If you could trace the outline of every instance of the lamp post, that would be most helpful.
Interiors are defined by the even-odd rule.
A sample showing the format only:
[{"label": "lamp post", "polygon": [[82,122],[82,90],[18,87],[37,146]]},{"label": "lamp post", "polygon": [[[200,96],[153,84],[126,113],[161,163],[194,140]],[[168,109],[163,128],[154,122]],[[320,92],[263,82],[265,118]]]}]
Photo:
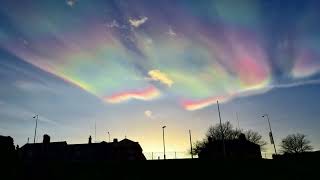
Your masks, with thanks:
[{"label": "lamp post", "polygon": [[273,137],[273,135],[270,123],[269,116],[268,114],[264,114],[263,116],[262,114],[262,117],[266,117],[268,122],[270,132],[269,133],[270,141],[272,145],[273,143],[275,154],[277,154],[275,143]]},{"label": "lamp post", "polygon": [[164,129],[167,127],[165,126],[162,127],[163,133],[163,141],[164,155],[164,161],[166,159],[165,148],[165,142],[164,133]]},{"label": "lamp post", "polygon": [[108,134],[109,144],[110,142],[110,135],[109,131],[107,132]]}]

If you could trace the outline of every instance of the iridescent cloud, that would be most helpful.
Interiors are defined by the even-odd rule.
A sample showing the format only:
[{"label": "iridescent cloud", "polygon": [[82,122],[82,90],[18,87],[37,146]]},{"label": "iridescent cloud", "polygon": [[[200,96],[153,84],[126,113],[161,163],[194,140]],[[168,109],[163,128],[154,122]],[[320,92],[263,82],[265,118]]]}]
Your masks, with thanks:
[{"label": "iridescent cloud", "polygon": [[213,98],[209,98],[201,100],[186,100],[182,102],[183,107],[187,110],[192,111],[204,108],[205,107],[212,105],[217,103],[217,101],[222,102],[224,102],[228,100],[228,98],[224,97],[211,97]]},{"label": "iridescent cloud", "polygon": [[[133,2],[129,1],[123,2],[96,1],[92,2],[81,1],[69,1],[75,4],[57,14],[58,10],[65,8],[68,1],[60,3],[55,1],[48,5],[40,2],[38,6],[30,5],[25,5],[28,11],[22,11],[9,6],[2,11],[10,21],[10,26],[0,29],[0,47],[21,59],[49,73],[53,74],[95,96],[107,103],[117,103],[132,100],[152,100],[163,94],[163,98],[173,99],[187,110],[201,109],[209,106],[218,100],[224,102],[238,96],[250,95],[255,92],[260,92],[273,87],[281,86],[280,82],[286,85],[309,80],[318,75],[320,71],[320,39],[318,31],[314,30],[318,18],[311,18],[319,11],[312,7],[307,7],[308,16],[301,12],[301,17],[285,17],[292,22],[297,22],[297,31],[293,31],[291,27],[279,29],[276,34],[274,28],[269,28],[269,23],[277,20],[270,17],[269,11],[261,11],[265,6],[258,1],[246,0],[245,2],[213,1],[192,2],[180,1],[175,3],[159,1],[151,3],[147,1]],[[280,46],[278,42],[285,42]],[[309,34],[312,29],[315,33]]]},{"label": "iridescent cloud", "polygon": [[152,70],[148,72],[148,74],[150,77],[152,79],[156,81],[158,81],[168,86],[169,87],[171,87],[174,82],[164,73],[159,70]]},{"label": "iridescent cloud", "polygon": [[160,96],[160,92],[154,87],[153,88],[152,86],[145,89],[132,91],[124,92],[115,94],[111,96],[103,98],[108,102],[111,103],[119,103],[127,101],[132,99],[143,100],[145,101],[154,99],[159,97]]}]

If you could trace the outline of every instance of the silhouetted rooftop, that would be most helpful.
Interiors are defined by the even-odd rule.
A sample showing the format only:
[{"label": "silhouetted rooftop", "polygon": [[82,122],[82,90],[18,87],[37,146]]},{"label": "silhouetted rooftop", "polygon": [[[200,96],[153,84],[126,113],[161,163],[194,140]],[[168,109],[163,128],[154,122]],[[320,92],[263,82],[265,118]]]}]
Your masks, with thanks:
[{"label": "silhouetted rooftop", "polygon": [[44,135],[43,143],[33,143],[25,144],[21,149],[21,155],[23,159],[32,161],[33,160],[40,160],[45,159],[60,160],[83,161],[88,161],[111,160],[144,160],[146,159],[142,153],[142,149],[138,142],[135,142],[126,138],[120,141],[116,139],[112,142],[104,142],[106,141],[92,143],[90,136],[88,143],[82,144],[69,144],[65,141],[59,142],[50,142],[50,136]]}]

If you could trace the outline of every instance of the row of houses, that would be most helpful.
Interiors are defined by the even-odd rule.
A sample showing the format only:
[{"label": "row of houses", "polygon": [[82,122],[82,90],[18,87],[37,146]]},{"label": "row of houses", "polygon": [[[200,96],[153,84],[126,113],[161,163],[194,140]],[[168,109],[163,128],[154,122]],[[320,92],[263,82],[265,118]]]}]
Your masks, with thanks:
[{"label": "row of houses", "polygon": [[[19,147],[15,148],[13,138],[9,136],[0,136],[0,160],[11,161],[21,160],[26,162],[45,161],[64,161],[79,162],[98,161],[121,160],[146,160],[141,147],[138,142],[133,141],[126,138],[120,141],[115,139],[111,142],[105,142],[93,143],[90,135],[88,143],[82,144],[69,144],[65,141],[55,142],[50,142],[50,135],[44,135],[42,143],[28,143],[20,148]],[[198,155],[199,159],[211,160],[218,159],[262,159],[261,155],[260,146],[247,140],[243,134],[241,134],[238,139],[221,141],[222,140],[213,140],[209,138],[205,146],[199,151]],[[320,151],[310,152],[295,154],[272,155],[274,160],[293,160],[295,159],[304,160],[320,159]]]},{"label": "row of houses", "polygon": [[[44,135],[42,143],[28,143],[20,148],[15,149],[12,138],[1,136],[0,139],[0,148],[4,152],[1,152],[2,155],[7,154],[11,155],[5,157],[15,157],[21,160],[28,162],[47,160],[62,161],[96,161],[119,160],[146,160],[141,147],[138,142],[135,142],[126,138],[120,141],[114,138],[113,142],[107,142],[93,143],[90,135],[87,144],[69,144],[65,141],[55,142],[50,142],[50,135]],[[247,140],[243,134],[239,139],[222,141],[220,140],[212,140],[208,139],[206,146],[202,148],[198,155],[199,159],[220,159],[224,158],[239,159],[261,159],[260,146]]]},{"label": "row of houses", "polygon": [[11,153],[16,155],[20,159],[24,161],[30,162],[39,161],[101,161],[113,160],[146,160],[146,159],[142,152],[143,151],[141,147],[138,142],[135,142],[126,138],[120,141],[114,138],[113,142],[108,142],[92,143],[91,135],[88,140],[88,143],[84,144],[69,144],[65,141],[57,142],[50,142],[50,135],[43,135],[43,143],[28,143],[20,148],[15,149],[13,144],[13,140],[10,136],[5,138],[10,142],[5,144],[0,148],[7,150],[3,154],[7,153]]}]

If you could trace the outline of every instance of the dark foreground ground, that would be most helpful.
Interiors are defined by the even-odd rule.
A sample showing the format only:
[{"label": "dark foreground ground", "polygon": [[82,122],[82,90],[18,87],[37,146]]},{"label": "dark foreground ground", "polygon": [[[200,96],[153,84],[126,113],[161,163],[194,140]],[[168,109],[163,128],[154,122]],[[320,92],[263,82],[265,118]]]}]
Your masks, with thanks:
[{"label": "dark foreground ground", "polygon": [[149,179],[147,180],[159,179],[242,179],[320,179],[320,162],[316,161],[283,161],[268,160],[246,161],[202,161],[196,160],[187,160],[145,161],[101,162],[71,163],[52,162],[48,163],[35,163],[31,164],[25,163],[15,163],[7,164],[1,163],[1,180],[14,179],[29,179],[33,180],[38,179],[44,180],[49,179],[98,179],[112,179],[116,180],[125,179],[131,180],[138,179]]}]

